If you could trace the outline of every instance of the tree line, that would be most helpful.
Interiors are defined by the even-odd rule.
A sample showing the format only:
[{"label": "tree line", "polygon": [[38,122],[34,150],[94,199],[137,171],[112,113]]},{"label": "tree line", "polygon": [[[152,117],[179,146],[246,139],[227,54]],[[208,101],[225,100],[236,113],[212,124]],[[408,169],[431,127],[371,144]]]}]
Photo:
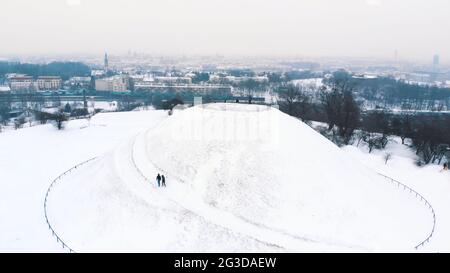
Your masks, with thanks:
[{"label": "tree line", "polygon": [[[286,84],[278,89],[280,110],[305,122],[315,121],[324,122],[328,126],[320,130],[321,133],[339,146],[365,143],[371,153],[374,149],[384,149],[394,135],[399,136],[403,144],[408,145],[414,149],[419,159],[418,164],[440,163],[445,159],[450,160],[450,115],[428,115],[415,113],[393,112],[382,109],[371,111],[362,111],[361,103],[357,98],[356,84],[347,77],[342,77],[338,75],[325,80],[323,86],[319,91],[320,102],[313,102],[311,93],[306,91],[301,85]],[[407,144],[406,139],[410,140]]]},{"label": "tree line", "polygon": [[6,74],[11,73],[26,74],[30,76],[36,77],[41,76],[60,76],[63,80],[67,80],[72,77],[79,76],[90,76],[91,70],[88,66],[80,62],[53,62],[46,64],[37,64],[14,62],[0,62],[0,76],[4,76]]}]

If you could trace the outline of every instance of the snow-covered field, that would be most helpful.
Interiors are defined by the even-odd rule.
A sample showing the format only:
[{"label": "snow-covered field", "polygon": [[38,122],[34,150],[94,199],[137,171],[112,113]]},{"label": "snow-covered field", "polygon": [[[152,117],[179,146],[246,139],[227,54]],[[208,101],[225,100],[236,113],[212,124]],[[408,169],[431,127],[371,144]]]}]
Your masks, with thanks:
[{"label": "snow-covered field", "polygon": [[[414,164],[416,157],[415,153],[406,146],[401,144],[401,138],[394,138],[388,145],[385,151],[374,150],[370,155],[367,148],[363,147],[357,148],[353,146],[348,146],[343,148],[350,156],[360,161],[367,166],[399,181],[414,189],[427,199],[432,205],[436,213],[436,225],[434,234],[429,243],[419,250],[430,252],[450,252],[450,200],[448,196],[450,192],[450,171],[442,171],[442,166],[435,165],[431,165],[423,167],[418,167]],[[384,158],[386,153],[391,153],[392,157],[386,164]]]},{"label": "snow-covered field", "polygon": [[[428,236],[433,222],[429,209],[414,196],[394,186],[375,172],[382,172],[412,187],[428,199],[436,211],[437,223],[434,237],[419,251],[448,251],[450,244],[450,216],[445,217],[450,204],[446,195],[450,189],[450,173],[440,173],[437,166],[419,168],[413,165],[414,157],[405,146],[393,143],[388,147],[395,155],[385,166],[382,153],[367,154],[363,148],[347,147],[340,149],[304,124],[274,109],[265,106],[212,104],[178,111],[170,117],[163,111],[146,111],[97,114],[89,124],[83,120],[71,121],[65,131],[57,131],[50,125],[38,126],[0,134],[0,251],[63,251],[45,223],[43,203],[48,186],[55,177],[78,163],[93,157],[98,158],[63,177],[48,196],[47,211],[50,223],[64,242],[76,251],[282,251],[414,251],[414,247]],[[167,188],[156,188],[154,178],[159,171],[167,176]]]},{"label": "snow-covered field", "polygon": [[52,236],[45,223],[43,207],[43,198],[51,181],[60,174],[78,163],[111,150],[122,141],[128,138],[143,128],[149,127],[168,115],[162,111],[149,111],[147,112],[130,112],[99,114],[93,117],[89,126],[87,120],[75,120],[68,123],[66,130],[57,131],[51,124],[0,133],[0,251],[35,251],[39,252],[54,251],[64,251]]}]

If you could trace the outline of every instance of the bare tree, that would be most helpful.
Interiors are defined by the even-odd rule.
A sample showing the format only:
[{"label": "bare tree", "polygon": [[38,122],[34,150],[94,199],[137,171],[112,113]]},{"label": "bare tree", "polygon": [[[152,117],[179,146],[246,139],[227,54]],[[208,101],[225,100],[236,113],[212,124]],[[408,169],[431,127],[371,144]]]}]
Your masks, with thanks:
[{"label": "bare tree", "polygon": [[60,130],[64,129],[64,123],[68,120],[68,116],[64,113],[63,109],[60,109],[58,112],[54,113],[51,114],[47,113],[48,120],[52,120],[53,122],[53,123],[58,130]]},{"label": "bare tree", "polygon": [[389,163],[388,162],[392,157],[392,153],[386,153],[384,156],[385,164]]},{"label": "bare tree", "polygon": [[14,126],[15,130],[22,128],[26,121],[25,122],[25,117],[21,117],[17,119],[14,122]]},{"label": "bare tree", "polygon": [[306,92],[304,87],[300,85],[288,84],[280,87],[279,92],[280,102],[281,110],[292,116],[299,117],[303,121],[308,120],[308,115],[312,109],[311,100],[311,96]]},{"label": "bare tree", "polygon": [[299,86],[292,84],[282,85],[279,91],[279,95],[281,100],[280,105],[281,106],[285,109],[286,109],[287,114],[294,116],[295,112],[295,103],[297,102],[301,95],[301,89]]},{"label": "bare tree", "polygon": [[355,129],[359,126],[361,113],[360,112],[360,107],[356,101],[353,94],[354,87],[353,86],[348,79],[332,79],[326,83],[326,84],[322,89],[320,94],[321,102],[327,117],[329,128],[330,131],[334,126],[338,126],[338,133],[340,137],[342,137],[344,144],[348,144],[350,141]]},{"label": "bare tree", "polygon": [[385,148],[389,141],[389,135],[392,130],[390,126],[388,114],[384,111],[375,111],[368,114],[364,119],[364,129],[372,133],[376,133],[378,140],[378,145],[381,149]]},{"label": "bare tree", "polygon": [[405,140],[407,137],[412,135],[413,131],[412,119],[412,115],[407,114],[401,116],[401,122],[400,127],[399,134],[400,138],[401,136],[402,144],[405,144]]},{"label": "bare tree", "polygon": [[313,109],[312,102],[311,104],[312,99],[310,95],[306,92],[302,91],[299,96],[298,98],[298,102],[296,103],[297,107],[295,107],[295,111],[297,116],[303,121],[305,122],[305,121],[309,120],[309,115]]},{"label": "bare tree", "polygon": [[359,146],[361,142],[361,141],[365,141],[369,136],[369,133],[363,130],[360,130],[357,134],[357,140],[358,138],[357,147],[359,147]]},{"label": "bare tree", "polygon": [[450,144],[450,130],[448,124],[450,124],[450,117],[437,117],[430,120],[424,120],[419,123],[416,127],[411,137],[413,145],[416,149],[416,153],[420,158],[424,164],[434,163],[436,161],[440,163],[444,158],[449,150]]},{"label": "bare tree", "polygon": [[4,124],[5,126],[8,121],[9,117],[9,108],[5,105],[1,105],[0,103],[0,123]]},{"label": "bare tree", "polygon": [[257,88],[260,88],[260,84],[256,81],[252,79],[248,79],[239,84],[239,87],[244,90],[243,91],[245,95],[246,96],[247,96],[249,104],[251,104],[254,96],[255,91],[259,89]]},{"label": "bare tree", "polygon": [[51,120],[52,118],[50,113],[49,115],[49,113],[36,110],[32,111],[32,112],[36,120],[39,121],[40,124],[46,124],[48,120]]}]

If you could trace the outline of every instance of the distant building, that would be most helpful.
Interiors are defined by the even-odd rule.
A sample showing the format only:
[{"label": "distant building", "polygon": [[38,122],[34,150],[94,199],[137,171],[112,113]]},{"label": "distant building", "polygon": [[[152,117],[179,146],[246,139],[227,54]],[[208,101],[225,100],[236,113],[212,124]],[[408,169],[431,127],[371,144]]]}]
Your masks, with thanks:
[{"label": "distant building", "polygon": [[61,89],[62,84],[62,80],[61,77],[57,76],[39,76],[37,79],[37,86],[38,90],[57,90]]},{"label": "distant building", "polygon": [[89,88],[91,84],[91,77],[72,77],[66,82],[65,83],[66,86],[80,88]]},{"label": "distant building", "polygon": [[437,54],[433,56],[433,65],[434,67],[438,67],[440,63],[440,59],[439,54],[438,56]]},{"label": "distant building", "polygon": [[118,75],[113,77],[98,79],[95,80],[95,87],[96,91],[124,92],[129,90],[130,86],[130,84],[129,77],[124,75]]},{"label": "distant building", "polygon": [[8,78],[9,84],[11,91],[16,92],[27,91],[31,91],[35,90],[35,88],[34,81],[32,76],[26,76],[22,75],[20,76],[12,76]]},{"label": "distant building", "polygon": [[135,82],[134,87],[136,91],[144,91],[165,92],[171,90],[177,92],[181,92],[188,91],[196,93],[209,94],[215,93],[216,94],[221,94],[225,95],[230,93],[231,95],[232,87],[228,85],[210,84],[176,84],[170,85],[152,82],[146,81],[142,81],[140,82]]},{"label": "distant building", "polygon": [[191,78],[191,79],[196,77],[196,74],[192,72],[188,72],[190,73],[187,73],[183,76],[190,78]]},{"label": "distant building", "polygon": [[241,77],[231,76],[226,76],[225,79],[230,82],[237,83],[243,82],[245,81],[252,80],[256,82],[263,83],[267,83],[269,80],[267,76],[261,76],[249,77],[245,76]]},{"label": "distant building", "polygon": [[155,77],[154,80],[156,83],[175,84],[191,84],[192,82],[192,78],[188,77]]},{"label": "distant building", "polygon": [[246,76],[239,77],[235,76],[224,76],[216,74],[211,74],[209,77],[209,81],[213,83],[227,82],[234,83],[239,83],[250,80],[261,83],[267,83],[269,80],[267,76],[256,76],[252,77]]},{"label": "distant building", "polygon": [[140,82],[146,80],[146,75],[141,75],[133,74],[129,76],[131,77],[129,78],[133,79],[134,82]]},{"label": "distant building", "polygon": [[105,53],[104,60],[104,70],[106,74],[109,70],[109,62],[107,53]]},{"label": "distant building", "polygon": [[222,77],[220,75],[214,74],[210,74],[209,79],[210,82],[217,83],[221,81]]},{"label": "distant building", "polygon": [[5,85],[0,85],[0,92],[10,92],[11,90],[9,86]]},{"label": "distant building", "polygon": [[5,78],[9,80],[10,79],[16,77],[23,77],[27,76],[26,74],[12,73],[7,73],[6,75],[5,73]]},{"label": "distant building", "polygon": [[434,73],[438,73],[439,71],[440,59],[439,54],[438,56],[437,54],[433,56],[433,71]]},{"label": "distant building", "polygon": [[106,75],[106,72],[105,71],[100,69],[101,70],[97,69],[93,69],[91,72],[91,76],[96,77],[100,77]]}]

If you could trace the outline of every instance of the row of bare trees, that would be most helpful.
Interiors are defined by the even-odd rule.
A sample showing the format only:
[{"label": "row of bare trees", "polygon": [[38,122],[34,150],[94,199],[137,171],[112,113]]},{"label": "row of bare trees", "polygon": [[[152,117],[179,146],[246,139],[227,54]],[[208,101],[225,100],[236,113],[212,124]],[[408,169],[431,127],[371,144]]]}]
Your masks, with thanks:
[{"label": "row of bare trees", "polygon": [[311,100],[311,96],[306,92],[302,86],[291,84],[284,84],[279,88],[278,92],[280,99],[279,105],[281,110],[292,116],[298,117],[303,121],[308,121],[308,115],[312,110]]},{"label": "row of bare trees", "polygon": [[325,121],[328,125],[328,131],[332,133],[333,137],[333,141],[345,144],[349,144],[355,131],[360,124],[361,112],[360,107],[353,94],[354,88],[349,81],[342,79],[329,80],[320,90],[315,91],[319,92],[320,102],[318,105],[312,101],[313,95],[310,90],[301,85],[287,84],[281,85],[278,91],[280,109],[288,114],[300,118],[303,122],[313,119],[314,112],[322,112],[321,116],[323,116]]},{"label": "row of bare trees", "polygon": [[[354,97],[354,85],[344,78],[331,78],[326,81],[324,86],[319,90],[320,100],[318,104],[312,102],[312,95],[301,86],[290,84],[283,85],[278,92],[280,109],[288,114],[299,118],[303,121],[313,120],[327,122],[327,128],[320,132],[338,145],[347,145],[355,142],[359,145],[364,142],[371,152],[376,149],[384,150],[393,136],[399,136],[403,145],[409,139],[408,145],[413,148],[418,156],[420,164],[440,163],[445,159],[450,160],[450,115],[421,115],[417,113],[395,113],[384,110],[364,112],[360,109],[360,104]],[[319,114],[312,114],[312,112],[322,112]]]},{"label": "row of bare trees", "polygon": [[420,159],[419,164],[423,164],[436,163],[440,164],[445,157],[450,162],[450,117],[446,116],[441,116],[443,117],[434,118],[430,120],[418,122],[418,124],[413,127],[414,129],[411,136],[412,144],[416,150],[416,153]]},{"label": "row of bare trees", "polygon": [[349,144],[355,131],[360,126],[361,112],[360,107],[354,96],[354,87],[347,79],[333,79],[323,86],[320,92],[321,103],[328,121],[328,130],[332,130],[335,126],[337,129],[337,133],[339,137],[345,145]]},{"label": "row of bare trees", "polygon": [[59,110],[53,113],[46,112],[35,110],[33,112],[34,115],[36,120],[41,124],[45,124],[49,121],[53,123],[58,130],[60,130],[64,129],[64,126],[65,122],[69,120],[70,114],[65,112],[64,109],[59,109]]},{"label": "row of bare trees", "polygon": [[446,158],[450,161],[450,117],[447,115],[422,115],[407,113],[394,114],[383,111],[376,111],[368,114],[363,118],[363,124],[358,141],[362,140],[368,143],[370,153],[374,149],[384,149],[389,141],[390,137],[394,135],[400,137],[403,145],[408,137],[411,141],[408,145],[415,150],[418,160],[418,164],[440,163]]}]

